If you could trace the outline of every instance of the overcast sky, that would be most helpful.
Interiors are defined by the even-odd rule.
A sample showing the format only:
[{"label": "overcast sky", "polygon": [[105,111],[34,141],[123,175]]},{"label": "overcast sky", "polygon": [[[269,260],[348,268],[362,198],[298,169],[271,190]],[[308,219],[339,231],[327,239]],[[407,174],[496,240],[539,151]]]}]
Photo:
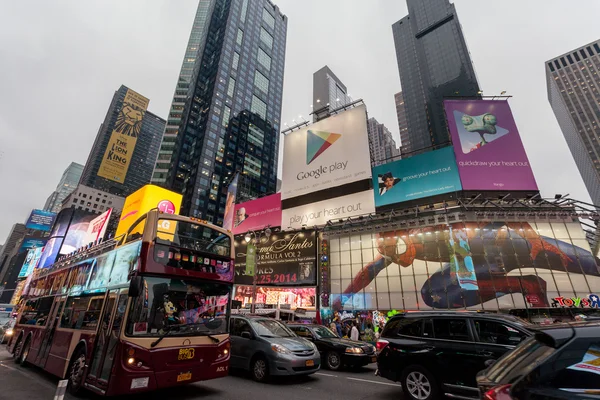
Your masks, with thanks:
[{"label": "overcast sky", "polygon": [[[84,164],[115,90],[123,83],[150,99],[150,110],[166,119],[198,0],[31,0],[27,1],[3,1],[0,23],[0,243],[4,242],[13,223],[25,221],[32,208],[41,208],[71,161]],[[505,90],[514,97],[510,103],[543,196],[570,193],[573,198],[590,201],[547,99],[544,66],[546,60],[597,39],[600,35],[597,18],[600,13],[600,0],[578,0],[575,8],[572,0],[454,0],[484,95],[493,95]],[[398,137],[398,130],[393,94],[401,90],[390,25],[407,14],[405,0],[273,0],[289,18],[282,123],[308,116],[312,99],[312,73],[327,64],[345,84],[354,98],[364,98],[370,115],[383,123]]]}]

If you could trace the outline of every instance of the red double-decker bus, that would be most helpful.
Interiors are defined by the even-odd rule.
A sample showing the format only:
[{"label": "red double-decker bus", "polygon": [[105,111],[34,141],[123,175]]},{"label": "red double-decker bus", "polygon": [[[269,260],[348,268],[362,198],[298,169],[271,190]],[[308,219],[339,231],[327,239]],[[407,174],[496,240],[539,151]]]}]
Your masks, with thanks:
[{"label": "red double-decker bus", "polygon": [[101,395],[114,395],[140,392],[226,376],[228,371],[230,345],[228,331],[233,275],[233,238],[230,232],[200,220],[152,211],[138,219],[121,240],[104,243],[56,262],[51,268],[36,271],[21,307],[9,348],[16,362],[33,364],[59,377],[69,379],[69,389],[73,394],[86,389]]}]

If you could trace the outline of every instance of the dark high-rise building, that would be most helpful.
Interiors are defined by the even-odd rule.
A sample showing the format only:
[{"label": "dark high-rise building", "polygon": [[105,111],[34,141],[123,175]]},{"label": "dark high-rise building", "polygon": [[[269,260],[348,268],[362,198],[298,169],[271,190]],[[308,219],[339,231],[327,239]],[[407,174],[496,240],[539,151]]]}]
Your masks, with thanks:
[{"label": "dark high-rise building", "polygon": [[410,148],[410,138],[408,132],[408,127],[406,113],[406,108],[403,93],[399,92],[394,95],[398,122],[401,145],[402,152],[406,151],[406,149]]},{"label": "dark high-rise building", "polygon": [[313,74],[313,117],[314,123],[329,116],[331,111],[339,108],[352,102],[351,98],[346,87],[327,65]]},{"label": "dark high-rise building", "polygon": [[[165,177],[164,186],[183,194],[182,214],[198,217],[218,223],[225,205],[227,187],[236,171],[244,174],[245,166],[252,163],[260,177],[254,177],[260,184],[257,189],[266,193],[275,191],[277,179],[276,174],[278,155],[279,135],[268,130],[264,132],[264,141],[269,144],[253,154],[239,154],[236,135],[228,128],[232,117],[246,111],[257,115],[265,126],[271,126],[274,132],[279,131],[281,110],[287,25],[287,18],[270,0],[206,0],[208,12],[192,80],[193,85],[181,114],[181,119],[173,148],[169,169]],[[154,176],[154,182],[159,184],[160,173],[157,167]]]},{"label": "dark high-rise building", "polygon": [[546,71],[548,98],[579,171],[594,204],[600,205],[600,75],[600,41],[596,41],[554,58],[546,62]]},{"label": "dark high-rise building", "polygon": [[60,211],[63,202],[69,194],[73,192],[77,186],[81,178],[84,166],[73,161],[64,172],[55,190],[48,198],[43,209],[46,211],[56,212]]},{"label": "dark high-rise building", "polygon": [[115,93],[104,121],[101,125],[83,171],[80,183],[86,186],[104,191],[120,196],[127,196],[150,182],[157,157],[166,121],[150,112],[146,111],[142,121],[142,125],[128,167],[123,183],[108,179],[98,175],[105,153],[124,101],[128,88],[122,85]]},{"label": "dark high-rise building", "polygon": [[409,14],[392,26],[406,112],[409,139],[408,146],[403,142],[402,146],[408,151],[416,151],[449,142],[450,138],[443,107],[443,98],[452,96],[475,97],[480,94],[479,86],[454,5],[447,0],[407,0]]},{"label": "dark high-rise building", "polygon": [[5,286],[4,277],[12,258],[16,253],[17,249],[16,247],[20,244],[26,233],[25,225],[20,223],[14,224],[8,237],[0,253],[0,286]]}]

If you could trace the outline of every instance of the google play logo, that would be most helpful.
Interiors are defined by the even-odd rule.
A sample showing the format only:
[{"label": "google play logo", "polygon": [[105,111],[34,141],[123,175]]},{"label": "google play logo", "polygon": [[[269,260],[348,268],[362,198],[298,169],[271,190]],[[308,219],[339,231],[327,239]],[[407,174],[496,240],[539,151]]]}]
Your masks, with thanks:
[{"label": "google play logo", "polygon": [[339,134],[321,131],[316,131],[308,130],[307,135],[307,166],[338,140],[343,135]]}]

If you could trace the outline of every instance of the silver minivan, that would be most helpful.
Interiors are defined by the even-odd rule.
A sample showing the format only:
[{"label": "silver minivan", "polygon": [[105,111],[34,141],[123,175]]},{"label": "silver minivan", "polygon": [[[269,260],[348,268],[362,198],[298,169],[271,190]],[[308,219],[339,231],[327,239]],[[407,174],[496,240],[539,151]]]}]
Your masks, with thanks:
[{"label": "silver minivan", "polygon": [[319,353],[316,347],[312,342],[299,337],[280,321],[274,319],[261,316],[231,315],[230,330],[231,350],[230,367],[248,370],[255,381],[266,381],[270,376],[285,375],[306,375],[314,373],[320,369],[321,361]]}]

